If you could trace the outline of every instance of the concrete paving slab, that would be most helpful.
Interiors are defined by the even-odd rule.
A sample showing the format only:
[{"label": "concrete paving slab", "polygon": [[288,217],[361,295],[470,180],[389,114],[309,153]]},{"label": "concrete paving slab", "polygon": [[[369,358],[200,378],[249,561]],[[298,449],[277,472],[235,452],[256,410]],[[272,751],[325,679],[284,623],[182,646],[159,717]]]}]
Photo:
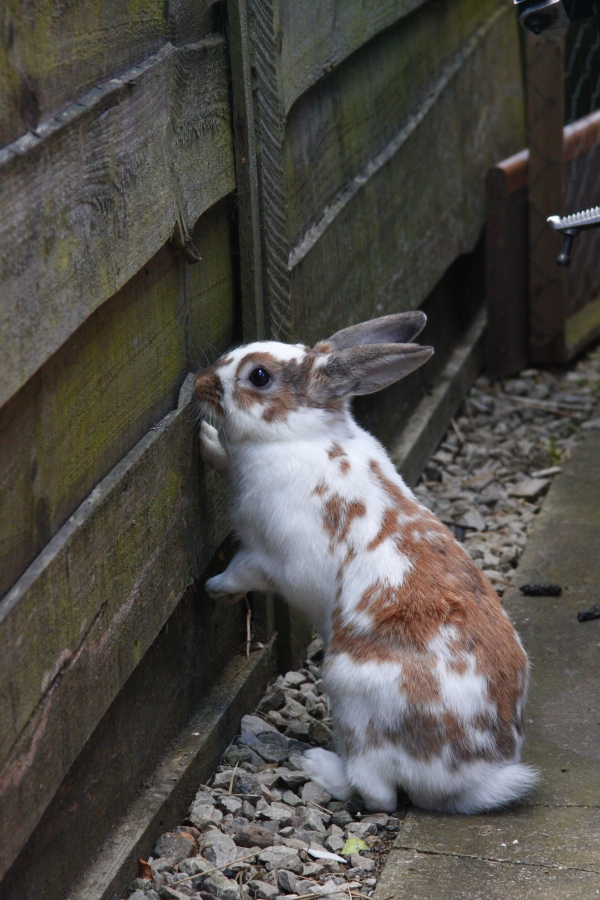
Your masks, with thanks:
[{"label": "concrete paving slab", "polygon": [[416,811],[409,816],[395,845],[399,849],[524,864],[593,870],[595,864],[589,853],[590,845],[600,845],[600,808],[559,807],[549,814],[548,808],[528,805],[516,809],[510,814],[502,813],[472,816],[450,816],[434,815]]},{"label": "concrete paving slab", "polygon": [[532,532],[518,571],[517,585],[536,582],[556,582],[564,588],[561,598],[525,598],[514,588],[502,600],[520,634],[533,664],[527,712],[524,760],[537,766],[541,774],[540,788],[526,802],[499,813],[470,817],[433,815],[410,810],[379,880],[374,900],[403,900],[408,897],[423,900],[479,900],[519,900],[592,898],[600,894],[600,620],[578,623],[577,612],[600,603],[600,432],[592,432],[575,449],[562,474],[556,478]]},{"label": "concrete paving slab", "polygon": [[595,900],[600,893],[600,879],[597,873],[570,869],[523,865],[450,856],[433,856],[412,851],[391,850],[375,896],[384,900],[452,900],[555,900],[561,898],[572,900]]}]

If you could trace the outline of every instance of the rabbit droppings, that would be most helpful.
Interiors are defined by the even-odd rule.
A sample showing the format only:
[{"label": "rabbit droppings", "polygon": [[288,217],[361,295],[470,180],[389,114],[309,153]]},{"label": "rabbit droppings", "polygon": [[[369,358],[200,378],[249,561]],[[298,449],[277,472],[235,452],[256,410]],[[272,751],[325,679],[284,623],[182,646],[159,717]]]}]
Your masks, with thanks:
[{"label": "rabbit droppings", "polygon": [[202,458],[228,478],[232,505],[232,523],[242,545],[225,572],[205,582],[210,597],[232,603],[252,590],[275,590],[313,622],[326,645],[323,681],[331,702],[337,754],[317,747],[304,753],[306,773],[334,797],[343,800],[358,791],[369,810],[394,811],[400,786],[415,805],[430,810],[472,814],[505,805],[524,795],[536,783],[536,771],[520,763],[528,664],[526,654],[491,585],[442,523],[413,497],[379,442],[354,422],[349,399],[385,388],[425,363],[434,350],[412,343],[427,319],[421,311],[387,316],[340,331],[314,348],[266,341],[237,348],[197,374],[195,392],[203,413],[216,419],[219,431],[205,421],[201,423]]}]

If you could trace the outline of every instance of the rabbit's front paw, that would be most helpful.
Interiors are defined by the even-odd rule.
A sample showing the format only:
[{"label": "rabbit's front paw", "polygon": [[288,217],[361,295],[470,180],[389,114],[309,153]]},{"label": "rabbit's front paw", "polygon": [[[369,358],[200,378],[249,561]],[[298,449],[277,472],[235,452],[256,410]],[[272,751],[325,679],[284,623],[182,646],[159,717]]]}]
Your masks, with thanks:
[{"label": "rabbit's front paw", "polygon": [[245,592],[231,592],[227,590],[226,577],[226,573],[215,576],[207,580],[205,584],[206,593],[214,600],[218,602],[229,604],[235,603],[245,595]]},{"label": "rabbit's front paw", "polygon": [[229,465],[229,458],[227,453],[220,441],[217,429],[207,422],[203,420],[200,426],[200,453],[203,460],[209,465],[220,473],[224,473],[227,469]]}]

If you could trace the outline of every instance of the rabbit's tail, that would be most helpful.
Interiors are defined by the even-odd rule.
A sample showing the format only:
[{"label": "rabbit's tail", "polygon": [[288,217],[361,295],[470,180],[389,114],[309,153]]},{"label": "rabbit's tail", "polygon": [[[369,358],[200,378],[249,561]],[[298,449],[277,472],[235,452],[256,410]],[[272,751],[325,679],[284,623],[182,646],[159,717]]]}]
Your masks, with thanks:
[{"label": "rabbit's tail", "polygon": [[409,791],[412,801],[423,808],[441,812],[465,814],[474,814],[506,806],[520,799],[532,790],[539,781],[539,774],[534,768],[515,762],[502,765],[490,765],[485,773],[475,781],[470,783],[453,795],[434,802],[429,798],[425,800]]},{"label": "rabbit's tail", "polygon": [[351,796],[352,788],[347,775],[345,764],[341,757],[334,753],[320,748],[313,748],[304,753],[302,759],[304,770],[310,779],[326,790],[334,798],[340,800],[346,800]]}]

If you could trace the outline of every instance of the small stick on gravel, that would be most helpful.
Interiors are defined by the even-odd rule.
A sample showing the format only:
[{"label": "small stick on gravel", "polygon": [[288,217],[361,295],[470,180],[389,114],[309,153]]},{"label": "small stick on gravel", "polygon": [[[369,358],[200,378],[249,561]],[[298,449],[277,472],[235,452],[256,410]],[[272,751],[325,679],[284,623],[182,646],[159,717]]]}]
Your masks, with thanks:
[{"label": "small stick on gravel", "polygon": [[238,763],[236,762],[231,776],[228,793],[231,796],[233,793],[233,787],[234,781],[238,766]]},{"label": "small stick on gravel", "polygon": [[246,658],[249,659],[250,658],[251,636],[252,638],[251,628],[252,612],[249,601],[247,595],[245,595],[245,600],[247,609],[246,618]]}]

